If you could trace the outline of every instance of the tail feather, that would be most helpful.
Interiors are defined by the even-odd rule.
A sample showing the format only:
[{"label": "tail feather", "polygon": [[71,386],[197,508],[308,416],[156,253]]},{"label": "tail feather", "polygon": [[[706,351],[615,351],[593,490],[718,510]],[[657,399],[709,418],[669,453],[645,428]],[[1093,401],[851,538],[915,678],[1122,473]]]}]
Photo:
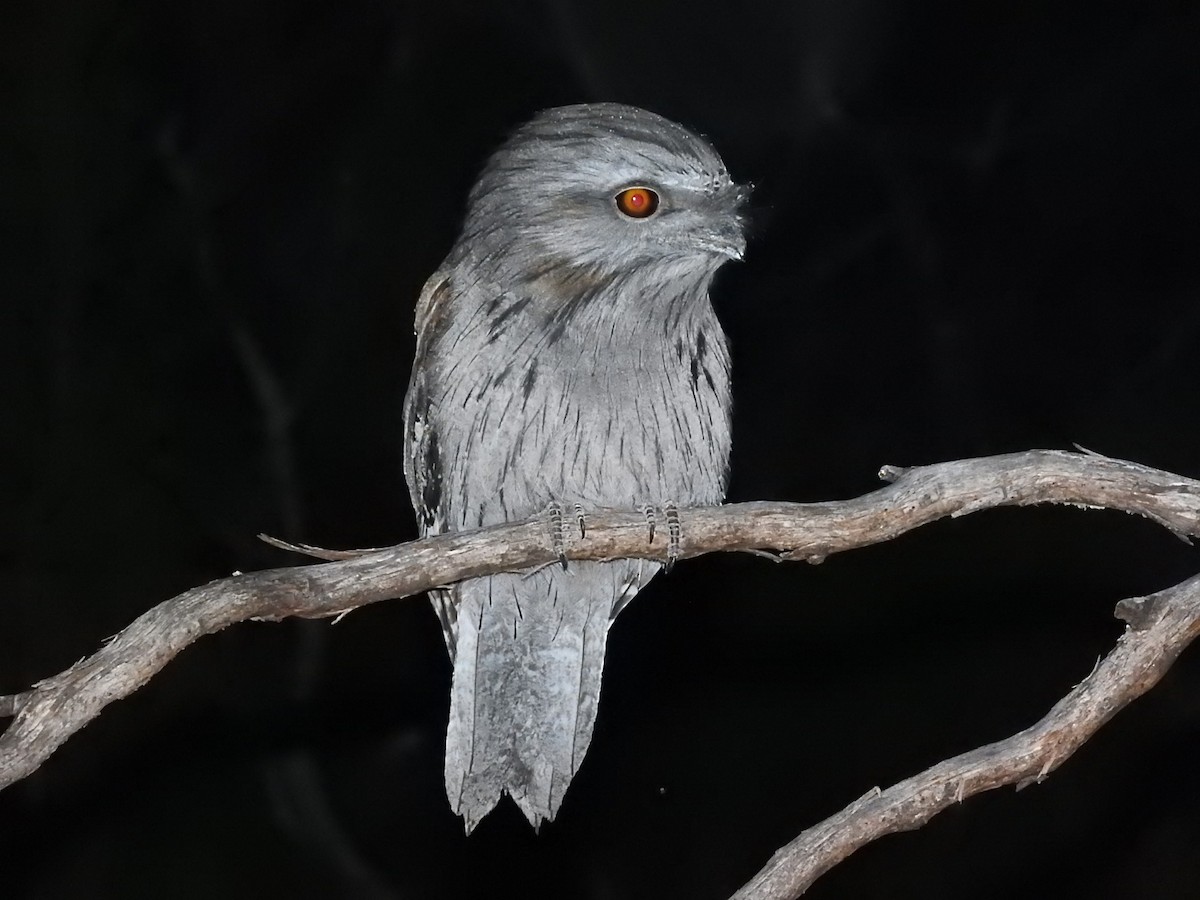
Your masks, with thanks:
[{"label": "tail feather", "polygon": [[554,817],[590,743],[597,710],[608,630],[615,613],[658,567],[623,561],[608,563],[576,562],[566,571],[551,566],[532,573],[506,574],[471,580],[455,587],[458,612],[455,659],[446,755],[446,787],[451,806],[463,817],[468,834],[507,792],[535,827]]}]

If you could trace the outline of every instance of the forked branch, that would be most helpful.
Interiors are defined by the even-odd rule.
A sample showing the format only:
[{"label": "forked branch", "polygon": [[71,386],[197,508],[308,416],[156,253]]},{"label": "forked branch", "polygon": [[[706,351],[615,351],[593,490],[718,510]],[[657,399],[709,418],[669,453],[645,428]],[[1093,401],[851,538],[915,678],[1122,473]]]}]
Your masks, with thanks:
[{"label": "forked branch", "polygon": [[[0,697],[0,715],[13,718],[0,740],[0,789],[27,776],[110,703],[132,694],[194,640],[241,621],[331,616],[381,600],[409,596],[469,577],[548,564],[557,559],[544,516],[520,523],[436,537],[311,565],[236,575],[186,591],[144,613],[92,655],[21,693]],[[931,521],[999,506],[1053,503],[1122,510],[1147,517],[1186,539],[1200,533],[1200,482],[1135,464],[1086,453],[1031,451],[906,469],[886,467],[879,474],[891,484],[857,499],[809,504],[764,502],[680,510],[681,559],[715,551],[777,551],[781,559],[818,561],[831,554],[888,540]],[[737,897],[794,897],[835,864],[881,834],[918,827],[950,803],[1001,785],[1041,778],[1063,761],[1117,710],[1153,685],[1200,629],[1200,581],[1194,578],[1174,588],[1121,606],[1130,629],[1098,669],[1036,725],[1012,738],[957,757],[884,791],[875,792],[803,834],[781,852]],[[648,541],[643,512],[590,510],[586,537],[566,542],[569,559],[666,558],[666,535]]]}]

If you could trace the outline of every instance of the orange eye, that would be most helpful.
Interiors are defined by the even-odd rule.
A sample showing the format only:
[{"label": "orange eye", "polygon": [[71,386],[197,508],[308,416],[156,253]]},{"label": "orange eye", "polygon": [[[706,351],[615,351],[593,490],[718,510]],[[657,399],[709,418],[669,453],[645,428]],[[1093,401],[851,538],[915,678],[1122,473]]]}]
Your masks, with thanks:
[{"label": "orange eye", "polygon": [[621,212],[629,217],[641,219],[653,215],[659,206],[659,195],[648,187],[630,187],[617,194],[615,198],[616,205]]}]

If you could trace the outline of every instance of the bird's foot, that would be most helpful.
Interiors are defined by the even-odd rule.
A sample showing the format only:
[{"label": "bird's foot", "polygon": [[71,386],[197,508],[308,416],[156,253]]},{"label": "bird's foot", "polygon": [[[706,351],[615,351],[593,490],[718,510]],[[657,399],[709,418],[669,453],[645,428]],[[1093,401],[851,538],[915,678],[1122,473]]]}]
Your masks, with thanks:
[{"label": "bird's foot", "polygon": [[680,556],[681,528],[678,510],[673,501],[669,501],[663,506],[668,528],[668,537],[667,556],[664,571],[669,573]]},{"label": "bird's foot", "polygon": [[[672,501],[667,501],[662,507],[663,516],[667,526],[667,539],[666,558],[664,569],[668,573],[680,556],[681,528],[677,505]],[[653,546],[656,537],[658,520],[655,507],[646,505],[640,508],[646,520],[649,542]]]},{"label": "bird's foot", "polygon": [[648,531],[648,544],[653,545],[656,534],[656,515],[655,508],[651,505],[644,505],[640,508],[645,518]]},{"label": "bird's foot", "polygon": [[[566,547],[568,542],[567,533],[569,528],[568,519],[561,504],[553,499],[548,505],[546,511],[549,522],[549,526],[551,547],[559,563],[565,571],[568,567],[568,560],[566,554]],[[572,507],[575,525],[578,529],[580,539],[586,538],[586,518],[582,504],[577,502]]]},{"label": "bird's foot", "polygon": [[563,570],[567,570],[568,562],[565,550],[565,544],[564,531],[566,526],[562,508],[558,502],[552,500],[548,505],[546,511],[549,522],[551,548]]}]

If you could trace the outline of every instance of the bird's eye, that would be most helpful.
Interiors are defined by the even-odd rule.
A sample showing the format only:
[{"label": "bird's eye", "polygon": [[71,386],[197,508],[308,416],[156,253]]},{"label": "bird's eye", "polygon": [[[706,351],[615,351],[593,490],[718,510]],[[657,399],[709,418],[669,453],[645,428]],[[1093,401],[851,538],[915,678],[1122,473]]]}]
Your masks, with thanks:
[{"label": "bird's eye", "polygon": [[653,215],[659,206],[659,195],[648,187],[636,186],[623,190],[615,196],[615,200],[617,207],[621,213],[632,218],[642,219]]}]

